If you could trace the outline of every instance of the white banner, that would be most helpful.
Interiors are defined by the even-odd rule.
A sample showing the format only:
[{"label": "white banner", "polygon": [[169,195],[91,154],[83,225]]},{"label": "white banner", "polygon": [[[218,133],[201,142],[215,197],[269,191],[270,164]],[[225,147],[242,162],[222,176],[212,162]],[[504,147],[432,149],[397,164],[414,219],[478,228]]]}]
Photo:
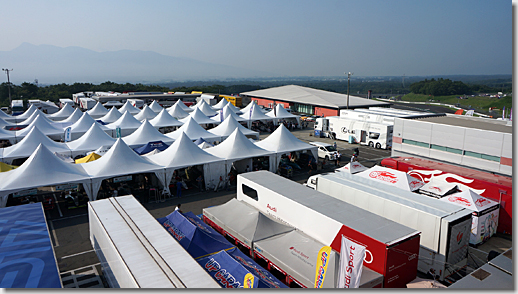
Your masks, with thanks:
[{"label": "white banner", "polygon": [[365,247],[361,245],[355,243],[346,238],[342,235],[341,247],[340,260],[340,265],[338,279],[338,283],[337,288],[357,288],[360,286],[360,282],[362,271],[363,260],[365,256]]}]

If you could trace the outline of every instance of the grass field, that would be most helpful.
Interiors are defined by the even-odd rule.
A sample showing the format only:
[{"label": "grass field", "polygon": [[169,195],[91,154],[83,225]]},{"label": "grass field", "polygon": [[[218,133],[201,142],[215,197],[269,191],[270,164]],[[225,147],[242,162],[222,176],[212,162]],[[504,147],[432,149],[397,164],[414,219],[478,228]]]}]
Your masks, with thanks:
[{"label": "grass field", "polygon": [[[456,95],[448,96],[435,96],[410,93],[402,97],[402,101],[417,102],[438,102],[448,104],[457,105],[462,108],[467,109],[474,109],[478,112],[498,117],[502,117],[502,110],[504,106],[508,115],[512,105],[512,96],[508,96],[501,98],[492,98],[484,96],[478,96],[472,97],[470,96],[466,99],[460,99]],[[490,114],[489,109],[490,107],[494,108]]]}]

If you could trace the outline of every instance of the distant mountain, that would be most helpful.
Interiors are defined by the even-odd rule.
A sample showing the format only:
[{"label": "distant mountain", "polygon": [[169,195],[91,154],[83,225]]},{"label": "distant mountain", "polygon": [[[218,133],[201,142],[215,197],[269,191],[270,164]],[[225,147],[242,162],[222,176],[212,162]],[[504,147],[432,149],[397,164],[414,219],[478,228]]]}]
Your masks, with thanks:
[{"label": "distant mountain", "polygon": [[269,73],[204,62],[198,60],[168,56],[150,51],[122,50],[118,51],[98,52],[79,47],[60,47],[49,45],[35,45],[24,43],[10,51],[0,51],[0,66],[14,69],[11,75],[13,83],[18,84],[25,81],[31,82],[35,79],[46,84],[84,82],[99,83],[106,81],[110,81],[122,83],[152,83],[168,81],[196,79],[201,80],[207,79],[246,78],[272,76]]}]

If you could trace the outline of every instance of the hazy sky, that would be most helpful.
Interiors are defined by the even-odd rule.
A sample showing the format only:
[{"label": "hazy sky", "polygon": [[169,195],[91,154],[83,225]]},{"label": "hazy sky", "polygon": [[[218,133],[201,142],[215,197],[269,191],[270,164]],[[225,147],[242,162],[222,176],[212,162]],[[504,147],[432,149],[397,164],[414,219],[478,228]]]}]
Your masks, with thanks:
[{"label": "hazy sky", "polygon": [[0,51],[10,51],[25,41],[36,45],[47,44],[63,47],[78,46],[97,51],[115,51],[125,49],[154,51],[165,55],[191,58],[203,61],[271,72],[278,75],[325,76],[341,75],[346,71],[352,71],[358,76],[395,75],[476,74],[512,74],[512,2],[508,0],[341,0],[337,1],[325,0],[219,0],[145,1],[115,0],[63,1],[57,0],[17,1],[2,1],[0,12]]}]

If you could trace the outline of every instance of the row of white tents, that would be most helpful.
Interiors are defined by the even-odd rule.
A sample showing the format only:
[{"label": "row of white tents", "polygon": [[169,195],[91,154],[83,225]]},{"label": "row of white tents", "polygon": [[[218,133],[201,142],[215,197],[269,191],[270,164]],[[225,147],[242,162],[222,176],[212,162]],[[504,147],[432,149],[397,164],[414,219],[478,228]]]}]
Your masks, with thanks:
[{"label": "row of white tents", "polygon": [[[253,121],[274,121],[275,125],[281,119],[291,118],[298,121],[299,117],[287,112],[279,104],[274,112],[263,113],[263,110],[253,102],[247,111],[239,117],[232,104],[228,103],[211,117],[207,116],[201,109],[210,106],[203,100],[192,108],[190,113],[186,112],[185,108],[189,109],[180,100],[168,110],[162,108],[158,114],[154,112],[150,106],[145,105],[141,111],[133,115],[131,111],[136,108],[127,102],[120,110],[114,108],[107,110],[99,103],[92,109],[84,113],[78,109],[74,109],[68,104],[57,113],[50,115],[45,114],[35,107],[31,106],[23,115],[13,117],[20,121],[15,126],[21,130],[10,131],[3,129],[7,126],[13,126],[13,122],[8,122],[9,116],[0,111],[0,140],[9,140],[12,144],[21,141],[30,131],[36,125],[41,132],[53,139],[58,141],[65,138],[65,130],[70,127],[71,140],[75,140],[85,134],[94,123],[98,124],[102,129],[113,137],[123,137],[129,135],[139,128],[144,121],[148,120],[151,125],[157,129],[169,127],[180,127],[193,119],[198,125],[214,125],[222,123],[230,116],[239,122],[247,122],[249,129]],[[53,115],[70,113],[64,120],[52,121]],[[99,118],[99,109],[103,109],[107,112]],[[154,100],[151,105],[161,106]],[[117,129],[120,129],[120,134],[117,134]]]},{"label": "row of white tents", "polygon": [[[77,146],[91,144],[90,149],[113,140],[113,146],[100,158],[91,162],[80,164],[74,164],[63,161],[56,155],[67,151],[58,152],[57,148],[64,146],[45,137],[37,128],[33,128],[31,134],[32,138],[39,136],[41,141],[46,143],[39,143],[36,149],[20,167],[10,171],[0,173],[0,206],[4,208],[9,194],[23,190],[45,186],[52,186],[70,183],[82,183],[85,190],[91,200],[95,200],[102,180],[120,176],[144,173],[155,173],[164,188],[167,187],[175,170],[192,166],[202,166],[204,173],[206,187],[219,183],[220,177],[225,178],[233,164],[240,167],[250,166],[254,157],[268,157],[270,162],[270,171],[275,172],[281,156],[290,152],[299,151],[311,152],[316,159],[316,146],[301,142],[282,125],[273,133],[263,140],[256,143],[251,142],[237,127],[220,145],[205,149],[198,147],[184,132],[180,132],[174,143],[162,152],[147,156],[138,156],[123,139],[115,139],[105,136],[106,142],[91,142],[86,138],[82,141],[77,141]],[[96,124],[87,131],[89,136],[103,133]]]}]

